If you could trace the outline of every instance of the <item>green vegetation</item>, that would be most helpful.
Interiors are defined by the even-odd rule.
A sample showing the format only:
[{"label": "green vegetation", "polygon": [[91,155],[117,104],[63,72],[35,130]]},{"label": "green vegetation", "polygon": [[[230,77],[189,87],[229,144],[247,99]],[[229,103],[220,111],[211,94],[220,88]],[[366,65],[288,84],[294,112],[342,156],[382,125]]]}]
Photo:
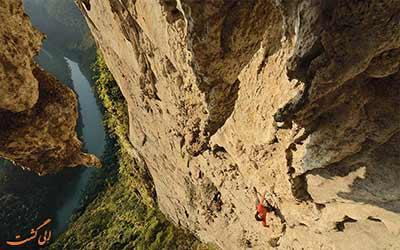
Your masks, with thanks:
[{"label": "green vegetation", "polygon": [[[0,249],[8,249],[2,245],[7,240],[14,239],[16,234],[28,235],[31,229],[41,224],[47,218],[53,219],[52,227],[56,226],[57,209],[63,206],[64,202],[75,195],[71,189],[78,183],[83,168],[69,168],[55,174],[46,176],[39,176],[32,172],[24,170],[1,158],[0,160]],[[64,57],[68,57],[79,62],[83,70],[90,71],[89,65],[95,61],[95,44],[82,16],[72,0],[25,0],[25,8],[30,15],[34,25],[47,35],[42,52],[36,59],[39,64],[68,86],[72,88],[71,72]],[[78,135],[82,137],[82,120],[79,116],[77,129]]]},{"label": "green vegetation", "polygon": [[113,184],[109,184],[86,209],[84,212],[55,243],[51,245],[51,249],[195,249],[200,245],[194,237],[188,235],[182,230],[176,228],[166,220],[160,212],[143,204],[137,197],[126,180],[119,180]]},{"label": "green vegetation", "polygon": [[[43,47],[52,57],[50,61],[54,61],[55,57],[61,56],[57,61],[61,61],[65,56],[74,61],[79,63],[80,68],[86,77],[90,80],[90,65],[95,61],[96,53],[96,46],[89,29],[82,15],[73,0],[24,0],[24,6],[26,11],[35,27],[45,34],[47,38],[44,42]],[[42,51],[40,57],[47,53]]]},{"label": "green vegetation", "polygon": [[[90,66],[96,60],[96,46],[88,27],[74,0],[23,0],[25,10],[34,26],[47,36],[43,43],[42,49],[36,58],[36,62],[59,80],[72,89],[74,89],[71,77],[71,71],[65,58],[66,57],[78,63],[82,72],[87,79],[91,79],[93,75]],[[80,111],[79,113],[77,133],[82,142],[82,133],[83,123]],[[78,107],[80,110],[80,105],[78,102]]]},{"label": "green vegetation", "polygon": [[145,176],[146,171],[144,167],[140,167],[132,158],[130,153],[132,149],[128,140],[128,115],[127,106],[124,98],[102,58],[99,54],[94,68],[96,75],[96,87],[99,98],[104,106],[104,120],[111,136],[107,142],[103,162],[104,168],[92,178],[85,198],[82,202],[82,207],[76,215],[74,220],[65,233],[60,236],[49,248],[54,249],[208,249],[208,247],[200,243],[194,236],[172,225],[157,208],[151,206],[153,194],[151,179]]},{"label": "green vegetation", "polygon": [[93,67],[95,84],[97,95],[102,104],[104,108],[104,123],[111,135],[119,141],[123,146],[127,146],[129,144],[127,136],[128,136],[128,128],[129,124],[128,115],[127,105],[123,95],[122,94],[112,75],[109,71],[105,62],[102,56],[98,53],[97,59]]},{"label": "green vegetation", "polygon": [[134,161],[131,156],[132,148],[128,138],[129,128],[129,116],[125,99],[113,77],[109,71],[105,62],[102,56],[98,54],[96,62],[93,67],[95,74],[94,80],[98,97],[104,108],[104,123],[109,132],[109,134],[115,138],[120,146],[118,154],[121,167],[119,169],[122,176],[129,178],[133,189],[142,196],[142,200],[148,205],[152,206],[154,203],[155,191],[152,183],[151,176],[148,172],[147,168]]}]

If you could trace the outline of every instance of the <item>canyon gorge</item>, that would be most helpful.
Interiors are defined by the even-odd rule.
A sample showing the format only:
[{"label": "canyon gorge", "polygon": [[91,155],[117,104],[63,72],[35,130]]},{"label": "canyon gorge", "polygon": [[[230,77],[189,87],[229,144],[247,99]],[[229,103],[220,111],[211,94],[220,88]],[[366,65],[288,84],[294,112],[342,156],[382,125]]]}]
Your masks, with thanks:
[{"label": "canyon gorge", "polygon": [[[78,0],[78,4],[98,46],[127,103],[129,120],[129,154],[134,160],[132,164],[143,166],[151,183],[149,204],[158,207],[165,216],[177,226],[188,230],[204,242],[210,242],[223,249],[398,249],[400,245],[400,188],[398,184],[400,163],[400,1],[392,0],[373,1],[275,0]],[[96,157],[80,151],[80,143],[76,137],[76,99],[71,91],[41,69],[32,61],[44,36],[33,28],[23,10],[21,1],[6,1],[0,5],[0,18],[6,21],[0,31],[3,38],[0,42],[0,155],[40,174],[52,173],[59,168],[80,165],[101,165]],[[253,187],[268,192],[267,198],[276,210],[267,217],[268,228],[255,221]],[[214,204],[216,195],[220,195],[219,205]]]}]

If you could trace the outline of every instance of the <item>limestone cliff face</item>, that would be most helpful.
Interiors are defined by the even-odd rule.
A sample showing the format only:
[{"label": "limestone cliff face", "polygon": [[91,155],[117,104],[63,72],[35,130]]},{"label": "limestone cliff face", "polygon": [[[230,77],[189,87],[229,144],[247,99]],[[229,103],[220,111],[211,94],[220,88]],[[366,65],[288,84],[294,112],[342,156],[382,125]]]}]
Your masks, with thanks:
[{"label": "limestone cliff face", "polygon": [[75,131],[77,116],[77,100],[74,92],[38,67],[33,58],[38,52],[43,36],[40,32],[33,28],[28,17],[24,12],[21,0],[7,0],[0,3],[0,18],[3,23],[0,32],[0,157],[8,159],[25,168],[31,169],[39,174],[44,174],[54,172],[63,167],[70,167],[82,164],[93,165],[101,165],[96,157],[80,152],[81,143],[78,139]]},{"label": "limestone cliff face", "polygon": [[[214,242],[224,249],[264,249],[276,246],[282,248],[358,248],[398,248],[400,229],[400,189],[396,183],[399,177],[400,139],[400,72],[400,5],[398,1],[385,0],[381,1],[283,1],[261,0],[235,1],[227,0],[205,1],[177,0],[86,0],[79,3],[95,38],[128,103],[130,124],[130,137],[137,159],[148,167],[154,180],[159,206],[174,222],[195,232],[202,240]],[[269,199],[278,210],[268,217],[269,228],[264,228],[254,220],[255,207],[252,186],[270,193]],[[222,209],[211,202],[217,191],[221,193]]]}]

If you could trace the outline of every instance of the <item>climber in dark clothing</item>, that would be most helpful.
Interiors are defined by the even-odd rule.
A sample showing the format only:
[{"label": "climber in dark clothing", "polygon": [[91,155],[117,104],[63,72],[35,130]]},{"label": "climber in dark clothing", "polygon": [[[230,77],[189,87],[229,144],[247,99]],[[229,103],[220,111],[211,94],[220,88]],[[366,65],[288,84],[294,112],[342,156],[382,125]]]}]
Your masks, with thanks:
[{"label": "climber in dark clothing", "polygon": [[256,204],[256,210],[255,219],[262,222],[263,226],[268,227],[266,223],[266,217],[269,212],[273,211],[273,208],[265,198],[266,192],[265,192],[260,196],[259,196],[257,191],[255,187],[253,188]]},{"label": "climber in dark clothing", "polygon": [[209,205],[209,209],[210,207],[211,209],[216,211],[219,212],[223,209],[222,208],[223,203],[221,199],[221,193],[218,191],[214,196],[212,200]]}]

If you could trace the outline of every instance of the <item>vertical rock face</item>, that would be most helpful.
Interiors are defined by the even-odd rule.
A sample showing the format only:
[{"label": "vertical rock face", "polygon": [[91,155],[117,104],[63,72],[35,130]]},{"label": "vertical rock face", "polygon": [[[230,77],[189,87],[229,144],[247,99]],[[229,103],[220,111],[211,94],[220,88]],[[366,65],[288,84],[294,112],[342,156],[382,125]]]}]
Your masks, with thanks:
[{"label": "vertical rock face", "polygon": [[75,94],[61,83],[38,67],[32,58],[37,54],[44,36],[33,28],[28,17],[23,11],[22,1],[7,0],[0,3],[0,17],[3,22],[0,33],[0,157],[8,159],[25,168],[31,169],[39,174],[54,172],[63,167],[70,167],[82,164],[95,165],[100,165],[99,160],[94,156],[80,152],[81,143],[78,139],[75,131],[77,116],[77,100]]},{"label": "vertical rock face", "polygon": [[[399,68],[400,50],[400,6],[397,1],[285,1],[259,0],[239,1],[139,0],[131,1],[109,0],[86,0],[79,3],[102,52],[129,105],[130,139],[138,157],[150,169],[157,192],[157,198],[160,209],[177,224],[188,228],[199,235],[202,240],[211,241],[226,249],[286,247],[356,248],[358,243],[367,248],[397,248],[400,225],[400,189],[396,183],[399,173],[400,112]],[[278,210],[268,216],[269,228],[264,228],[254,220],[255,209],[252,186],[270,193],[269,200]],[[221,194],[221,209],[212,199]]]},{"label": "vertical rock face", "polygon": [[1,52],[0,61],[0,79],[1,83],[0,88],[0,108],[16,112],[22,111],[32,107],[36,103],[39,96],[38,83],[33,74],[33,64],[32,58],[37,54],[43,38],[42,34],[33,28],[28,16],[24,14],[23,10],[22,1],[2,1],[0,8],[0,18],[4,23],[1,31],[2,37],[0,41]]}]

